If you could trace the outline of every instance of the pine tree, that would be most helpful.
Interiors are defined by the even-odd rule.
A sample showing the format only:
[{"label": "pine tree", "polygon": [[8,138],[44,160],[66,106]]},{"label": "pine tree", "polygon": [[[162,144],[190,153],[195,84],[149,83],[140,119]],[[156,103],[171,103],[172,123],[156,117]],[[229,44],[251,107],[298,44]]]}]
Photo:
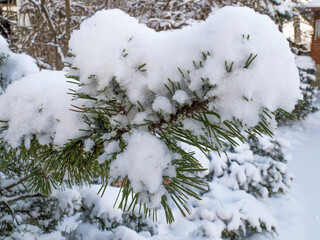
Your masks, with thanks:
[{"label": "pine tree", "polygon": [[[73,209],[68,209],[69,205],[64,208],[61,208],[56,197],[49,197],[38,191],[31,191],[28,182],[31,176],[35,173],[39,174],[42,170],[41,166],[37,163],[27,158],[19,153],[19,149],[9,149],[9,146],[1,139],[0,156],[0,238],[11,239],[12,236],[18,232],[30,231],[33,232],[49,232],[55,229],[59,221],[66,215],[73,213]],[[24,76],[39,71],[33,59],[27,55],[17,54],[10,51],[8,47],[8,43],[2,38],[0,40],[2,53],[0,55],[0,74],[1,78],[0,87],[0,95],[5,92],[7,87]],[[0,130],[5,131],[5,127]]]},{"label": "pine tree", "polygon": [[[5,155],[4,159],[9,162],[19,159],[26,170],[22,176],[27,175],[26,190],[47,195],[52,192],[53,187],[71,187],[75,185],[92,184],[97,177],[104,183],[99,193],[103,194],[109,184],[120,187],[118,207],[127,212],[136,210],[140,215],[124,215],[122,223],[129,219],[139,218],[134,229],[144,226],[142,216],[152,216],[156,219],[156,211],[161,205],[165,212],[168,223],[174,220],[172,205],[176,205],[180,212],[186,217],[190,211],[189,199],[194,198],[200,200],[202,195],[212,198],[208,185],[203,175],[206,170],[200,163],[194,153],[183,148],[183,143],[192,146],[207,156],[213,151],[219,154],[250,139],[256,139],[257,134],[272,134],[270,125],[277,110],[260,107],[270,99],[251,99],[243,89],[234,88],[228,83],[235,79],[239,81],[238,74],[254,71],[256,62],[263,58],[263,52],[259,56],[246,47],[252,44],[251,38],[256,36],[242,33],[236,39],[236,43],[244,47],[233,60],[217,54],[216,49],[198,49],[198,53],[189,55],[185,65],[164,66],[167,80],[152,88],[147,85],[131,85],[130,78],[136,78],[136,82],[144,78],[154,81],[152,74],[154,63],[153,59],[134,55],[140,53],[139,44],[143,42],[149,30],[136,30],[137,23],[122,13],[115,11],[100,13],[85,23],[89,28],[80,30],[73,39],[72,50],[74,55],[70,54],[68,61],[68,79],[72,84],[72,109],[75,113],[70,119],[59,112],[59,104],[52,106],[60,97],[64,99],[65,89],[71,86],[60,82],[66,80],[61,73],[44,71],[22,79],[10,85],[0,99],[1,111],[5,111],[1,134]],[[112,27],[112,17],[123,20],[129,33],[110,43],[125,42],[125,47],[115,45],[112,49],[111,61],[104,66],[112,66],[113,61],[123,65],[124,69],[116,75],[103,75],[89,63],[90,55],[82,55],[82,39],[89,44],[84,36],[91,36],[87,31],[97,24],[107,29],[103,16],[108,16],[111,22],[108,26],[116,37],[118,33]],[[230,219],[227,215],[219,214],[225,237],[233,238],[242,235],[251,229],[252,232],[273,231],[272,224],[266,228],[266,221],[257,219],[251,222],[245,217],[241,217],[236,229],[226,230]],[[16,100],[18,94],[20,99],[27,99],[22,105],[16,104],[15,109],[23,109],[32,106],[30,110],[35,112],[30,120],[31,127],[23,125],[23,133],[15,133],[15,120],[5,103]],[[99,225],[101,229],[112,229],[117,223],[110,227],[111,220],[106,216],[95,216],[90,219],[93,207],[82,204],[82,217],[88,222]],[[48,95],[48,101],[42,99],[42,92],[17,92],[32,81],[36,86],[48,92],[57,91],[63,84],[62,94]],[[239,102],[230,115],[226,114],[223,107],[219,107],[219,101],[230,101],[227,92],[230,88],[237,92],[232,100]],[[208,66],[217,58],[222,81],[215,84]],[[249,14],[253,17],[253,13],[248,10],[234,10],[228,9],[223,14]],[[237,107],[251,106],[243,120]],[[295,77],[295,68],[289,53],[284,53],[292,64],[288,68]],[[67,135],[66,139],[57,139],[74,127],[76,134]],[[288,98],[296,98],[296,93],[289,93]],[[86,76],[86,67],[93,67]],[[70,238],[78,235],[76,231],[70,234]],[[204,234],[204,228],[194,235]],[[129,25],[136,31],[131,35]],[[269,22],[267,26],[274,30],[273,25]],[[284,47],[286,43],[282,37],[281,43]],[[53,218],[53,228],[58,220]],[[167,77],[174,71],[174,78]],[[95,48],[90,53],[99,53]],[[86,65],[81,65],[84,56]],[[122,72],[127,82],[121,79]],[[204,76],[205,69],[210,76]],[[33,94],[39,94],[36,101]],[[161,66],[163,59],[158,59]],[[200,72],[202,76],[193,75]],[[47,78],[45,82],[39,79]],[[281,77],[287,78],[280,72]],[[135,171],[141,171],[139,175]]]},{"label": "pine tree", "polygon": [[[193,153],[182,148],[179,142],[184,142],[193,146],[206,154],[224,155],[223,151],[229,151],[229,155],[235,156],[237,146],[243,141],[248,143],[255,156],[263,156],[264,161],[249,161],[261,174],[261,182],[238,182],[236,189],[242,189],[255,196],[264,196],[266,191],[261,191],[260,186],[266,187],[268,196],[286,191],[290,181],[285,169],[278,166],[286,162],[281,151],[280,144],[276,141],[270,140],[277,151],[262,149],[256,134],[263,133],[271,134],[268,124],[270,112],[264,108],[261,124],[249,130],[244,123],[236,119],[224,121],[215,111],[208,111],[207,107],[208,102],[202,99],[203,95],[220,86],[211,86],[204,78],[203,91],[199,97],[199,92],[194,92],[187,87],[189,72],[178,69],[182,81],[177,83],[169,79],[165,86],[168,91],[166,97],[176,109],[176,114],[169,114],[167,108],[157,110],[152,112],[154,119],[140,122],[129,126],[124,124],[119,116],[126,116],[133,112],[139,112],[143,119],[147,108],[142,102],[133,103],[129,100],[125,89],[114,79],[109,88],[97,93],[86,94],[84,90],[92,87],[81,82],[80,69],[74,68],[72,64],[77,56],[70,55],[69,80],[73,81],[81,90],[74,86],[75,90],[73,94],[77,99],[89,100],[89,104],[81,105],[74,102],[73,110],[84,116],[84,120],[89,127],[85,127],[85,134],[67,143],[62,147],[51,144],[44,146],[39,142],[39,135],[35,134],[28,146],[28,141],[22,142],[19,147],[21,151],[5,153],[4,159],[10,164],[17,155],[22,163],[12,173],[17,174],[22,168],[33,169],[29,178],[23,181],[23,186],[11,196],[22,194],[36,194],[36,198],[31,200],[27,199],[26,203],[32,206],[40,206],[35,210],[37,217],[25,213],[23,217],[27,223],[36,226],[43,231],[53,231],[63,216],[68,215],[65,209],[59,210],[61,214],[54,216],[52,210],[59,207],[59,199],[45,195],[52,191],[52,186],[66,186],[81,185],[85,183],[93,183],[95,178],[101,178],[104,185],[100,192],[104,192],[108,182],[121,188],[120,207],[127,211],[131,211],[137,203],[136,212],[141,206],[143,215],[150,215],[152,210],[148,205],[154,196],[147,192],[134,192],[130,182],[129,177],[109,178],[110,166],[111,162],[117,159],[117,155],[125,151],[130,143],[126,137],[127,133],[135,134],[136,129],[149,131],[151,135],[145,134],[140,136],[148,137],[152,135],[163,141],[168,149],[179,154],[181,158],[175,160],[173,166],[180,169],[179,174],[173,178],[168,175],[163,176],[162,184],[167,192],[161,200],[161,204],[164,208],[169,222],[173,220],[173,214],[171,209],[170,198],[175,201],[182,213],[186,216],[190,209],[187,204],[188,198],[212,197],[210,192],[206,193],[207,187],[206,181],[201,177],[205,171],[198,162],[197,157]],[[146,230],[152,233],[155,229],[139,215],[124,213],[122,221],[115,221],[107,215],[93,215],[93,206],[87,206],[83,200],[81,211],[78,204],[75,211],[80,211],[83,223],[95,224],[102,230],[112,230],[120,224],[125,225],[136,231]],[[255,232],[273,231],[273,228],[264,228],[268,221],[262,219],[258,225],[245,218],[240,218],[241,224],[231,230],[225,226],[222,230],[224,237],[232,239],[247,236]],[[158,30],[174,28],[180,28],[185,25],[185,14],[175,15],[174,21],[170,20],[170,25],[157,24]],[[205,130],[203,134],[197,135],[191,130],[186,130],[181,122],[184,119],[196,120]],[[193,61],[194,69],[201,69],[212,56],[212,52],[203,51],[198,61]],[[192,234],[196,236],[211,236],[204,224]],[[245,69],[251,68],[257,56],[251,54],[244,62]],[[237,70],[233,63],[225,61],[225,72],[230,73]],[[81,225],[69,235],[69,239],[80,239]],[[145,73],[149,71],[147,62],[137,66],[137,72]],[[11,222],[4,222],[9,230],[6,234],[17,228],[13,217]],[[193,15],[195,20],[202,20],[207,17],[209,6],[205,5],[208,11],[204,11],[204,16]],[[217,217],[226,226],[231,219],[222,215]],[[203,207],[192,204],[197,213],[205,220],[202,215]],[[31,159],[31,163],[38,162],[31,168],[26,166],[25,158]],[[227,163],[240,163],[236,158],[229,157]],[[126,58],[130,52],[125,48],[120,55]],[[190,10],[193,3],[178,5]],[[224,174],[232,172],[230,165],[223,169]],[[13,174],[5,179],[14,178],[18,182],[22,179]],[[98,81],[96,75],[91,75],[89,79],[93,81]],[[2,213],[10,215],[8,206]],[[154,93],[150,92],[151,99],[157,99]],[[180,100],[186,96],[185,92],[190,99]],[[164,97],[157,102],[167,101]],[[243,101],[251,101],[244,96]],[[5,148],[11,148],[5,142]],[[107,100],[103,94],[110,96]],[[44,220],[50,224],[43,225]],[[212,115],[216,119],[212,122]],[[29,170],[23,174],[30,174]],[[116,132],[114,137],[111,132]],[[214,167],[218,166],[215,161]],[[246,133],[241,131],[247,129]],[[283,186],[277,187],[279,183]],[[143,202],[148,199],[147,204]],[[111,134],[106,136],[106,132]],[[195,21],[191,20],[188,24]]]},{"label": "pine tree", "polygon": [[[207,155],[212,151],[220,152],[226,145],[238,145],[236,139],[243,142],[247,139],[243,131],[254,138],[254,133],[272,135],[269,122],[274,112],[265,108],[258,107],[259,113],[254,126],[248,127],[244,121],[234,116],[227,119],[221,116],[221,110],[215,106],[217,98],[224,99],[222,94],[211,94],[221,87],[212,83],[209,78],[203,78],[199,81],[193,78],[192,74],[206,68],[207,62],[214,57],[210,51],[199,52],[201,58],[189,63],[193,68],[188,69],[184,66],[177,66],[177,79],[170,79],[157,89],[142,88],[143,97],[134,95],[140,89],[130,89],[122,85],[115,76],[104,88],[99,87],[99,75],[91,74],[85,81],[81,75],[81,70],[72,65],[77,60],[79,53],[70,57],[69,79],[79,86],[72,94],[77,101],[82,100],[86,103],[79,105],[73,103],[73,111],[78,112],[82,119],[87,125],[79,136],[69,140],[62,145],[54,144],[57,132],[50,136],[52,130],[45,128],[39,132],[32,132],[19,138],[15,144],[10,139],[10,119],[3,119],[3,138],[7,139],[5,144],[11,144],[11,152],[18,154],[25,162],[30,159],[41,167],[27,179],[33,191],[40,191],[46,194],[50,193],[52,186],[63,184],[70,186],[86,183],[91,184],[93,178],[101,176],[103,183],[102,194],[109,183],[120,186],[122,195],[119,201],[119,207],[125,211],[129,211],[138,207],[146,216],[152,214],[156,217],[154,209],[161,205],[165,209],[167,220],[170,224],[173,220],[169,199],[174,202],[184,216],[189,212],[188,203],[189,197],[199,198],[199,191],[207,191],[206,181],[198,175],[204,170],[196,158],[180,146],[181,142],[194,146]],[[232,76],[232,72],[250,70],[257,56],[252,53],[241,57],[243,62],[239,64],[225,62],[224,69],[226,76]],[[155,162],[148,166],[158,180],[149,182],[127,169],[125,164],[136,164],[144,170],[143,163],[149,159]],[[132,70],[144,78],[150,63],[142,63]],[[131,59],[131,52],[124,49],[120,55],[123,60]],[[46,110],[46,105],[42,104],[37,113],[40,118]],[[138,150],[142,152],[136,156],[136,162],[131,163],[130,156]],[[55,127],[63,124],[64,119],[53,119]],[[238,41],[250,42],[250,36],[243,36]],[[129,47],[139,36],[138,34],[132,39],[128,39]],[[141,150],[142,143],[149,144],[150,149]],[[151,156],[153,149],[158,149],[158,157]],[[246,102],[254,101],[242,96],[239,101]],[[202,131],[195,132],[196,127]],[[197,82],[196,89],[192,84]]]}]

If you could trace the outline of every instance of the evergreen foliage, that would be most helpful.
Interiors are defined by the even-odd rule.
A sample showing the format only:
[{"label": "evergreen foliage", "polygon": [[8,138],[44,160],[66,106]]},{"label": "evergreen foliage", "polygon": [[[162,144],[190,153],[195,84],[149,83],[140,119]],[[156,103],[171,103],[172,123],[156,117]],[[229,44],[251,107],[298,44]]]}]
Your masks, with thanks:
[{"label": "evergreen foliage", "polygon": [[[164,175],[162,183],[167,193],[161,197],[161,204],[166,212],[169,224],[174,220],[168,200],[168,195],[178,207],[183,215],[190,213],[187,204],[189,197],[199,198],[197,190],[207,191],[206,182],[196,174],[204,170],[196,158],[190,153],[185,151],[180,147],[179,141],[195,147],[207,155],[212,150],[220,153],[221,148],[227,145],[238,145],[237,139],[243,142],[246,138],[240,129],[245,129],[244,125],[240,120],[228,121],[222,121],[218,113],[209,109],[210,99],[202,99],[205,94],[217,86],[212,86],[204,80],[203,91],[200,96],[188,88],[189,74],[181,71],[181,82],[174,82],[168,79],[167,91],[167,97],[176,109],[175,114],[168,114],[162,111],[153,113],[153,117],[142,124],[130,124],[126,125],[119,121],[112,120],[116,115],[118,119],[131,113],[144,112],[144,107],[139,102],[135,103],[130,102],[125,91],[116,81],[112,81],[109,87],[93,96],[85,94],[81,91],[73,93],[76,98],[90,101],[89,107],[81,106],[74,106],[74,111],[83,112],[85,120],[89,127],[84,137],[72,141],[72,144],[79,144],[78,149],[68,144],[53,154],[50,149],[43,155],[36,154],[43,161],[56,162],[53,158],[61,159],[65,162],[70,162],[72,167],[68,165],[63,168],[58,167],[59,171],[68,174],[68,182],[75,184],[80,179],[90,184],[92,176],[97,176],[102,173],[104,184],[103,188],[107,187],[109,180],[110,165],[117,155],[124,151],[127,145],[125,134],[134,133],[135,129],[144,129],[165,143],[168,149],[178,157],[171,163],[177,171],[175,176]],[[134,210],[137,204],[143,207],[144,216],[150,216],[151,210],[147,204],[153,198],[153,194],[146,192],[134,193],[129,178],[112,178],[110,182],[114,184],[120,181],[122,197],[119,201],[119,207],[126,211]],[[258,125],[251,129],[246,129],[247,134],[254,137],[253,132],[272,135],[268,121],[272,114],[266,108]],[[189,105],[175,103],[173,97],[180,89],[193,96]],[[193,120],[202,127],[203,132],[196,135],[191,131],[184,128],[182,122],[185,119]],[[117,151],[105,154],[105,146],[116,141],[119,147]],[[93,147],[87,152],[82,150],[86,141],[93,141]],[[203,58],[195,68],[201,67],[201,61],[205,62],[207,57],[210,53],[203,53]],[[77,174],[72,175],[65,168],[78,169]],[[101,156],[105,157],[103,164],[97,165],[97,160]],[[75,82],[80,78],[76,74],[68,77]],[[246,67],[249,67],[252,61],[248,60]],[[77,164],[81,158],[85,164]],[[145,64],[137,69],[141,72]],[[90,79],[95,81],[95,76],[91,75]],[[55,172],[57,168],[53,167],[50,171]],[[89,171],[92,175],[85,176]],[[152,92],[149,96],[154,99]],[[71,163],[68,156],[72,156]],[[81,84],[82,89],[87,87]],[[129,201],[131,195],[133,199]]]},{"label": "evergreen foliage", "polygon": [[27,182],[32,176],[32,169],[35,164],[30,161],[25,161],[18,158],[13,158],[13,155],[7,154],[2,145],[0,164],[0,232],[0,236],[7,237],[18,231],[43,232],[41,233],[49,232],[56,230],[57,224],[61,221],[63,217],[74,213],[70,206],[61,207],[60,203],[57,198],[44,195],[42,192],[31,191]]},{"label": "evergreen foliage", "polygon": [[[70,55],[68,62],[68,80],[76,85],[71,92],[75,101],[72,110],[82,114],[82,120],[87,124],[81,136],[70,140],[60,147],[52,143],[44,145],[39,141],[41,134],[34,134],[30,142],[22,141],[18,148],[14,148],[2,141],[3,150],[0,166],[4,166],[3,179],[13,179],[23,187],[11,193],[10,198],[22,194],[31,198],[22,198],[23,204],[16,205],[29,206],[30,213],[22,211],[20,224],[35,225],[44,232],[53,230],[64,215],[71,215],[80,210],[79,221],[96,225],[102,230],[112,230],[122,224],[136,231],[149,231],[152,235],[156,231],[154,226],[143,218],[151,215],[156,221],[156,211],[159,207],[156,203],[159,197],[168,223],[173,223],[172,201],[184,217],[191,213],[189,203],[191,197],[200,200],[202,196],[210,196],[210,189],[202,174],[206,171],[192,152],[187,151],[182,147],[182,143],[193,147],[206,155],[215,153],[215,160],[224,155],[226,148],[233,157],[228,157],[220,175],[212,170],[209,178],[220,178],[228,174],[233,174],[232,164],[245,165],[250,163],[260,177],[260,182],[249,178],[244,181],[238,181],[236,189],[243,189],[255,196],[264,196],[266,191],[269,196],[285,191],[290,180],[286,173],[284,157],[278,142],[271,140],[272,148],[265,149],[259,142],[259,135],[266,134],[271,136],[270,123],[276,113],[263,108],[259,116],[261,121],[256,126],[249,128],[240,119],[223,120],[218,111],[214,108],[215,97],[204,97],[211,91],[220,86],[210,84],[209,79],[202,79],[202,91],[195,91],[190,88],[191,72],[202,68],[212,53],[208,52],[201,52],[202,59],[193,61],[194,68],[187,71],[177,68],[180,73],[179,79],[169,79],[165,85],[166,92],[161,97],[151,91],[147,95],[149,102],[166,101],[173,108],[151,107],[146,103],[132,102],[125,88],[114,78],[105,89],[90,91],[98,85],[96,75],[91,75],[86,83],[80,81],[80,69],[73,67],[74,56]],[[115,175],[115,160],[128,149],[134,136],[144,136],[162,143],[175,158],[163,168],[162,174],[161,191],[154,193],[146,188],[137,191],[129,176],[121,174]],[[61,208],[59,201],[56,197],[43,198],[52,193],[53,188],[78,185],[91,184],[98,178],[102,179],[102,187],[99,193],[103,195],[108,185],[120,186],[120,190],[117,202],[119,208],[129,213],[123,213],[121,221],[113,219],[107,214],[94,214],[94,205],[88,206],[83,200],[81,206],[77,200],[74,205]],[[266,227],[267,221],[259,219],[254,221],[242,216],[236,228],[230,230],[231,218],[217,212],[218,218],[223,224],[222,237],[232,239],[240,239],[255,232],[274,231],[274,227]],[[17,228],[14,216],[21,210],[7,205],[3,202],[3,216],[12,215],[12,221],[2,223],[7,236]],[[236,157],[237,147],[247,141],[253,154],[260,159],[239,161]],[[251,53],[240,67],[249,70],[258,55]],[[191,129],[184,128],[185,119],[200,127],[201,131],[196,133]],[[237,67],[234,63],[225,61],[225,74],[232,73]],[[135,115],[147,113],[142,122],[125,121]],[[136,71],[143,74],[148,71],[148,61],[136,67]],[[80,226],[68,235],[67,239],[81,239],[79,234]],[[209,236],[206,229],[200,227],[198,231],[194,232],[194,236]],[[178,100],[177,95],[183,93],[190,97],[187,102]],[[20,163],[18,167],[8,172],[7,166],[13,166],[12,162]],[[5,131],[10,123],[3,120],[1,130]],[[8,187],[4,187],[0,194],[7,194]],[[126,58],[128,53],[124,50],[121,57]],[[58,214],[54,214],[53,209],[60,209]],[[84,104],[79,105],[78,100],[83,100]],[[251,101],[247,98],[243,97],[242,101]],[[219,166],[214,162],[213,167]]]},{"label": "evergreen foliage", "polygon": [[[317,87],[312,85],[315,80],[315,64],[309,66],[297,66],[299,71],[300,81],[300,89],[302,93],[303,97],[295,106],[294,110],[291,112],[291,116],[284,114],[279,113],[276,115],[276,119],[279,124],[285,124],[293,120],[301,120],[306,118],[310,114],[315,112],[319,110],[315,104],[318,91]],[[292,47],[292,51],[297,55],[298,50]],[[299,58],[298,54],[295,58]],[[304,58],[308,58],[306,55]],[[308,59],[309,61],[312,59]]]},{"label": "evergreen foliage", "polygon": [[133,230],[138,233],[141,232],[147,232],[154,236],[157,232],[156,224],[151,222],[147,219],[142,216],[132,213],[123,213],[121,219],[110,218],[108,215],[108,211],[100,215],[99,214],[95,214],[92,210],[95,206],[90,206],[83,205],[84,211],[77,220],[82,222],[76,229],[66,234],[66,240],[85,240],[81,233],[83,224],[89,224],[94,226],[98,229],[102,231],[110,231],[114,230],[118,227],[123,226],[121,227],[126,227]]},{"label": "evergreen foliage", "polygon": [[261,137],[249,137],[246,142],[237,147],[231,147],[226,151],[226,155],[219,158],[215,153],[211,154],[211,163],[210,174],[206,176],[209,180],[220,183],[234,190],[243,190],[257,197],[270,197],[280,193],[286,193],[291,184],[292,178],[289,173],[288,175],[286,165],[287,161],[283,152],[282,146],[278,140],[265,137]]},{"label": "evergreen foliage", "polygon": [[[8,80],[1,72],[0,79],[0,92],[1,92],[10,84],[10,80]],[[8,56],[9,55],[3,54],[0,57],[0,67],[5,67]]]},{"label": "evergreen foliage", "polygon": [[[184,151],[180,146],[180,142],[188,144],[195,147],[205,154],[215,151],[219,154],[225,146],[238,145],[238,141],[246,141],[246,136],[254,136],[254,133],[272,135],[269,122],[274,114],[265,108],[261,110],[259,123],[252,128],[248,128],[240,119],[223,120],[214,106],[216,97],[211,95],[212,90],[220,86],[210,84],[209,79],[202,79],[202,88],[195,91],[189,86],[192,81],[192,72],[202,68],[211,55],[210,51],[202,53],[202,59],[193,62],[193,69],[185,71],[178,68],[180,75],[179,79],[169,80],[163,88],[167,91],[161,97],[150,91],[147,96],[148,102],[132,102],[124,88],[116,80],[116,76],[103,91],[86,91],[98,84],[95,75],[90,75],[88,83],[79,82],[79,70],[72,66],[73,56],[69,60],[69,79],[76,84],[79,89],[72,93],[76,99],[82,99],[87,103],[80,106],[73,105],[73,111],[83,113],[83,120],[87,125],[82,136],[71,140],[62,146],[51,144],[42,145],[39,141],[39,134],[34,134],[30,142],[22,142],[18,149],[11,149],[8,153],[17,154],[23,161],[30,161],[37,164],[30,172],[28,183],[32,191],[50,194],[53,188],[66,184],[70,187],[74,185],[91,184],[93,179],[100,176],[103,180],[103,186],[100,193],[103,193],[108,184],[120,183],[121,196],[118,200],[119,208],[129,212],[137,208],[142,215],[156,217],[155,211],[160,203],[165,211],[168,223],[172,223],[174,219],[171,209],[170,200],[174,202],[184,216],[190,213],[188,202],[190,197],[200,199],[198,191],[208,191],[207,182],[198,174],[204,170],[196,158],[189,152]],[[138,136],[150,139],[169,150],[173,157],[162,170],[162,182],[159,186],[159,190],[154,191],[147,187],[137,188],[132,182],[130,176],[117,172],[116,158],[130,148],[130,139]],[[125,120],[148,110],[147,114],[142,123],[136,123]],[[242,65],[243,69],[249,69],[258,55],[250,54]],[[186,120],[202,129],[195,134],[193,130],[184,127]],[[174,99],[178,92],[186,94],[189,98],[187,103]],[[144,63],[137,67],[137,71],[142,73],[148,70],[148,63]],[[156,108],[158,101],[165,101],[167,105],[174,109]],[[232,72],[237,67],[226,63],[226,73]],[[8,123],[3,122],[3,131],[5,131]],[[116,146],[110,150],[106,149],[112,145]],[[248,101],[245,97],[242,101]],[[90,147],[85,146],[89,143]]]}]

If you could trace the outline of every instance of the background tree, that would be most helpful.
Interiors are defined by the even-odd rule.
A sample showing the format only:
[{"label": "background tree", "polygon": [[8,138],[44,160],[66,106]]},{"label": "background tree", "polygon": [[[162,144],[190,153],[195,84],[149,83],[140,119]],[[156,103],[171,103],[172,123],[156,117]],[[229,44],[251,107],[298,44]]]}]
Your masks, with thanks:
[{"label": "background tree", "polygon": [[68,53],[68,40],[69,42],[71,32],[78,27],[83,20],[91,16],[96,12],[102,9],[121,7],[124,5],[124,1],[104,1],[106,0],[96,1],[87,0],[81,1],[57,0],[53,1],[41,0],[28,0],[24,2],[19,11],[19,25],[17,29],[17,37],[18,41],[15,43],[19,50],[19,52],[25,52],[37,59],[40,68],[53,69],[62,69],[66,54]]}]

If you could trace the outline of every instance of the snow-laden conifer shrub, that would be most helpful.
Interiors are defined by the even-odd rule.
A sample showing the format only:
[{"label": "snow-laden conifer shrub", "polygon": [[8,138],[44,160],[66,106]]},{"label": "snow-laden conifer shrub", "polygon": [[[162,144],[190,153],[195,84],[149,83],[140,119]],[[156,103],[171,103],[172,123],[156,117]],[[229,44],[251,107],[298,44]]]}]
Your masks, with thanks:
[{"label": "snow-laden conifer shrub", "polygon": [[[31,167],[24,164],[22,166],[17,163],[13,168],[11,163],[8,169],[4,171],[1,167],[0,192],[0,238],[4,239],[23,239],[19,237],[13,237],[19,233],[23,234],[25,233],[38,235],[55,231],[58,225],[63,218],[74,214],[80,210],[80,202],[78,202],[76,198],[72,199],[69,198],[70,191],[60,192],[60,199],[54,196],[46,196],[41,193],[35,193],[30,190],[25,182],[29,175],[19,175],[19,171],[25,167]],[[64,204],[69,200],[70,204]],[[2,160],[0,164],[4,164]]]},{"label": "snow-laden conifer shrub", "polygon": [[[68,78],[70,83],[66,83],[62,73],[46,71],[28,76],[10,85],[0,99],[0,115],[3,122],[0,137],[12,150],[19,149],[18,153],[26,159],[30,159],[42,165],[42,171],[32,174],[28,180],[34,190],[51,191],[51,187],[64,183],[71,185],[76,184],[91,183],[94,177],[100,176],[104,183],[100,193],[104,192],[108,184],[118,185],[122,194],[118,199],[119,207],[126,211],[138,209],[146,215],[156,217],[154,210],[162,206],[165,211],[168,223],[174,221],[170,203],[175,204],[184,216],[191,210],[188,201],[190,197],[199,198],[199,191],[208,191],[208,186],[201,172],[206,171],[192,153],[183,150],[181,143],[192,145],[207,155],[212,151],[218,152],[226,147],[247,139],[246,134],[263,133],[271,135],[274,124],[273,116],[278,109],[290,111],[300,96],[298,75],[293,56],[284,37],[270,19],[247,8],[228,7],[217,11],[204,22],[179,30],[158,33],[118,10],[102,11],[82,23],[80,30],[73,32],[70,42],[71,54],[69,61]],[[66,93],[73,82],[72,101]],[[69,111],[71,103],[73,111]]]},{"label": "snow-laden conifer shrub", "polygon": [[256,233],[269,232],[273,233],[275,231],[276,221],[263,204],[250,194],[240,190],[232,190],[222,184],[212,181],[210,184],[211,191],[203,195],[201,201],[197,200],[193,202],[193,214],[188,219],[196,223],[190,234],[195,238],[204,237],[204,239],[244,239],[249,237]]},{"label": "snow-laden conifer shrub", "polygon": [[303,95],[303,99],[299,100],[295,106],[293,111],[292,111],[290,117],[286,114],[279,113],[276,115],[276,119],[279,124],[284,124],[288,122],[288,121],[305,119],[309,114],[317,111],[318,109],[315,104],[318,91],[317,87],[311,84],[316,80],[315,75],[315,64],[311,57],[307,56],[300,56],[296,55],[296,64],[298,68],[299,72],[300,80],[300,89]]},{"label": "snow-laden conifer shrub", "polygon": [[[64,216],[73,214],[73,209],[68,205],[63,207],[56,197],[52,196],[48,197],[37,191],[32,191],[27,183],[32,174],[41,172],[42,168],[41,164],[28,158],[20,153],[18,148],[10,148],[9,144],[1,138],[0,153],[0,239],[20,239],[13,236],[19,232],[37,232],[38,234],[55,230],[58,223]],[[6,87],[10,88],[10,84],[17,84],[21,78],[30,74],[37,74],[38,70],[34,60],[29,56],[22,54],[15,54],[9,50],[7,42],[1,37],[0,38],[0,95],[7,91]],[[16,113],[16,117],[22,117],[25,112],[18,108]],[[27,87],[20,92],[15,92],[19,94],[27,90]],[[14,109],[14,104],[10,106]],[[38,97],[34,94],[33,98]],[[4,132],[5,126],[2,130]]]},{"label": "snow-laden conifer shrub", "polygon": [[253,137],[251,135],[246,143],[239,143],[239,146],[229,148],[220,158],[214,151],[210,157],[210,174],[207,175],[208,180],[219,183],[233,190],[244,190],[254,196],[259,197],[270,197],[280,193],[286,193],[291,184],[292,176],[287,171],[287,159],[282,149],[283,145],[279,140],[264,136],[264,137],[257,136]]},{"label": "snow-laden conifer shrub", "polygon": [[[103,198],[97,196],[95,190],[99,190],[99,186],[93,186],[93,189],[85,188],[80,191],[82,205],[81,206],[82,211],[77,217],[78,226],[70,232],[65,232],[66,239],[71,240],[92,239],[96,232],[101,232],[112,235],[120,228],[124,228],[129,231],[139,233],[143,232],[148,234],[149,236],[157,234],[157,228],[156,224],[143,216],[138,214],[139,211],[127,213],[113,207],[114,200],[112,198],[117,196],[119,190],[115,187],[109,187]],[[92,230],[86,234],[88,227]],[[115,235],[114,237],[109,239],[116,239]],[[136,239],[132,236],[133,239]]]}]

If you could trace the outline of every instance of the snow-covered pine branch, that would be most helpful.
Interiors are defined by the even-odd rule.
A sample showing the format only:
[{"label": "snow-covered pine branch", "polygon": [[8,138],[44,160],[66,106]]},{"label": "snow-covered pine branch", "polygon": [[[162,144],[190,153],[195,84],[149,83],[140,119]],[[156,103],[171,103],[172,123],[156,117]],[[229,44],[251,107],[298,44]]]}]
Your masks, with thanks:
[{"label": "snow-covered pine branch", "polygon": [[[249,135],[266,133],[271,135],[275,124],[272,115],[280,108],[290,112],[300,96],[298,74],[293,57],[285,38],[270,19],[247,8],[228,7],[217,11],[204,22],[178,30],[157,33],[119,10],[101,11],[82,23],[80,29],[72,34],[70,44],[72,53],[69,59],[68,79],[75,84],[71,96],[66,94],[70,84],[66,83],[62,73],[46,72],[30,75],[11,85],[0,98],[0,110],[3,123],[0,136],[9,148],[19,148],[19,153],[40,163],[43,168],[41,173],[29,178],[37,190],[43,187],[50,192],[50,186],[65,182],[75,184],[91,183],[93,178],[99,176],[103,179],[105,188],[109,182],[120,186],[122,193],[118,207],[128,211],[140,204],[146,216],[161,205],[165,210],[168,223],[174,221],[169,202],[174,202],[183,214],[189,212],[188,200],[190,196],[198,198],[199,190],[205,191],[207,186],[200,172],[204,170],[192,153],[183,150],[180,143],[185,143],[196,147],[206,154],[213,150],[219,152],[227,145],[238,143],[232,139],[247,140],[242,131],[246,131]],[[71,102],[73,112],[68,110]],[[30,83],[36,86],[29,90]]]},{"label": "snow-covered pine branch", "polygon": [[9,48],[8,44],[4,38],[0,36],[0,94],[2,94],[8,85],[17,80],[23,77],[28,74],[34,73],[39,71],[34,59],[29,56],[25,54],[16,54],[12,52]]}]

